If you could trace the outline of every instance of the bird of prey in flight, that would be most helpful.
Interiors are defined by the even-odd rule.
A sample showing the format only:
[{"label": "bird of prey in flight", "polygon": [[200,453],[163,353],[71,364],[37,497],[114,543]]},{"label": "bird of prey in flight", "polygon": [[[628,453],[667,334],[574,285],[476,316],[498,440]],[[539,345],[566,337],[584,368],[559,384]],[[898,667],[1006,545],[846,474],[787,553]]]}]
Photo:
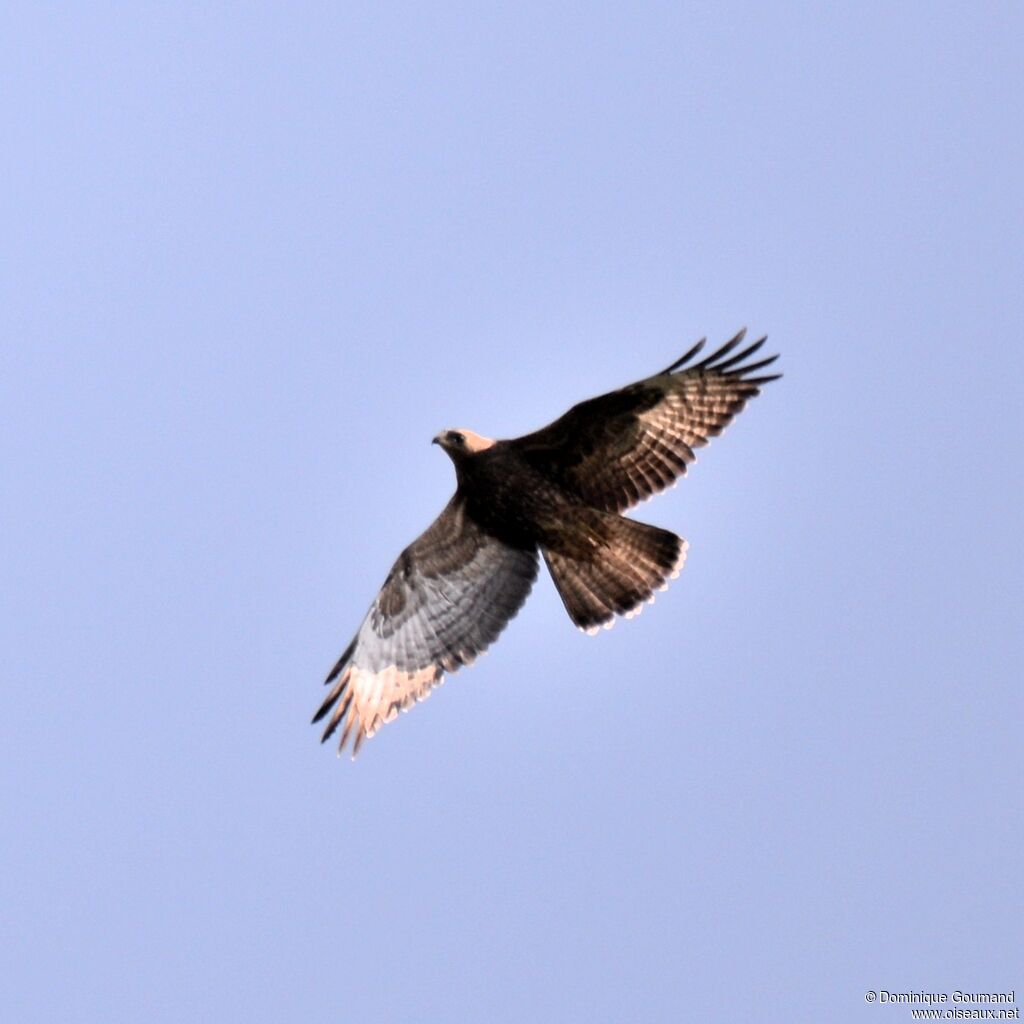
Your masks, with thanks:
[{"label": "bird of prey in flight", "polygon": [[515,439],[492,440],[466,429],[446,430],[433,439],[454,462],[458,487],[444,510],[428,529],[400,554],[358,631],[325,680],[333,686],[312,721],[327,718],[324,741],[343,723],[338,753],[352,736],[354,757],[364,739],[429,694],[447,673],[470,663],[494,641],[523,604],[537,576],[542,555],[570,619],[587,634],[612,626],[616,615],[633,616],[682,569],[688,543],[674,533],[624,517],[621,512],[673,484],[695,458],[694,450],[722,431],[762,386],[780,375],[757,375],[778,357],[748,361],[763,346],[764,338],[737,352],[746,334],[742,331],[712,354],[695,362],[704,340],[658,374],[576,405],[545,428]]}]

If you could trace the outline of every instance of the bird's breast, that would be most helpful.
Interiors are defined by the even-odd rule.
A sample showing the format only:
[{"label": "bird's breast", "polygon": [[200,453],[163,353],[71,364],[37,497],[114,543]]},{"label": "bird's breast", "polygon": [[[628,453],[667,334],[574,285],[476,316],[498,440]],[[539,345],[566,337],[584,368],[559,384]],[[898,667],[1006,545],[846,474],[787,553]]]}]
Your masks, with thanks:
[{"label": "bird's breast", "polygon": [[482,459],[459,481],[467,500],[467,511],[481,526],[515,546],[532,546],[542,543],[550,523],[558,517],[558,508],[565,503],[559,490],[523,461],[509,454],[499,458]]}]

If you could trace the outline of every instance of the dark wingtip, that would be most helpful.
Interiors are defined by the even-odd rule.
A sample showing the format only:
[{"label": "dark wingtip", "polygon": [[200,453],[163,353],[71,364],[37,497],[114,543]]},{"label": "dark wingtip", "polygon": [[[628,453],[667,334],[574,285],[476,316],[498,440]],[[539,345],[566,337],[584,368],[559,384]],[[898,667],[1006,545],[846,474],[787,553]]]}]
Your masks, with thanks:
[{"label": "dark wingtip", "polygon": [[779,357],[779,353],[758,362],[739,367],[732,372],[737,375],[744,375],[764,368],[774,363]]},{"label": "dark wingtip", "polygon": [[744,326],[730,339],[719,348],[699,362],[691,365],[687,365],[704,348],[707,339],[703,338],[681,357],[661,371],[661,375],[699,370],[706,370],[737,377],[764,367],[777,359],[778,354],[763,361],[746,366],[739,365],[746,359],[760,350],[767,340],[767,334],[761,337],[739,353],[731,354],[743,341],[748,330]]},{"label": "dark wingtip", "polygon": [[766,375],[757,378],[748,376],[773,364],[779,357],[779,353],[749,364],[743,361],[760,351],[767,340],[767,335],[761,337],[739,352],[732,352],[742,341],[746,332],[745,327],[721,347],[698,363],[685,368],[684,372],[702,372],[713,377],[724,378],[736,384],[755,385],[766,383],[779,378],[782,374]]},{"label": "dark wingtip", "polygon": [[314,723],[318,722],[332,707],[336,708],[321,737],[321,743],[325,742],[336,730],[348,711],[354,699],[354,694],[351,688],[346,685],[331,693],[313,719]]},{"label": "dark wingtip", "polygon": [[[328,700],[324,702],[313,718],[311,724],[316,724],[320,722],[337,702],[337,695],[332,695]],[[320,741],[324,742],[337,727],[338,722],[338,718],[333,718],[327,725]]]},{"label": "dark wingtip", "polygon": [[324,681],[324,685],[328,685],[336,679],[351,658],[358,638],[358,634],[350,643],[331,670]]},{"label": "dark wingtip", "polygon": [[690,368],[695,370],[712,368],[712,364],[714,364],[724,356],[728,354],[740,344],[746,335],[746,327],[742,327],[734,336],[718,349],[700,362]]},{"label": "dark wingtip", "polygon": [[713,368],[720,372],[723,372],[741,362],[761,349],[767,339],[767,335],[759,339],[738,353],[732,355],[727,359],[721,362],[717,362]]},{"label": "dark wingtip", "polygon": [[694,345],[681,357],[664,369],[661,374],[668,374],[680,368],[698,353],[702,350],[707,341],[706,337],[702,338]]}]

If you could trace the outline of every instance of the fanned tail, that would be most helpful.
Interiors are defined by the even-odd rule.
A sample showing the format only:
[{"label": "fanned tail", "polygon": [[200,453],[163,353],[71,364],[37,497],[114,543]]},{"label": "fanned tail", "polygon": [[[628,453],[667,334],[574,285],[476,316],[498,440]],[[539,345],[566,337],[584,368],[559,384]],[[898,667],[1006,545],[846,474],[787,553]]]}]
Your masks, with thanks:
[{"label": "fanned tail", "polygon": [[685,558],[688,543],[674,533],[611,513],[585,508],[575,515],[563,534],[543,548],[544,558],[570,618],[581,629],[593,635],[602,626],[609,629],[617,615],[635,616],[658,589],[665,589],[669,580],[677,577]]}]

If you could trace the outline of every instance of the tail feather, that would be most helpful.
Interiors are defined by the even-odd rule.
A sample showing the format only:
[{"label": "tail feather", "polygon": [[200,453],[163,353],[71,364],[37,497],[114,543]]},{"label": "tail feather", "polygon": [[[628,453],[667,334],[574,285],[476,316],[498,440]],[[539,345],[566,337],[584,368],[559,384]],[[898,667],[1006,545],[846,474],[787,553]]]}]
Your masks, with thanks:
[{"label": "tail feather", "polygon": [[684,563],[687,546],[685,541],[673,533],[614,514],[589,509],[580,511],[564,535],[543,549],[544,558],[569,616],[578,627],[589,633],[596,633],[600,627],[610,628],[616,615],[631,617],[641,611],[645,601],[652,600],[656,589],[665,589],[668,580],[677,577]]}]

